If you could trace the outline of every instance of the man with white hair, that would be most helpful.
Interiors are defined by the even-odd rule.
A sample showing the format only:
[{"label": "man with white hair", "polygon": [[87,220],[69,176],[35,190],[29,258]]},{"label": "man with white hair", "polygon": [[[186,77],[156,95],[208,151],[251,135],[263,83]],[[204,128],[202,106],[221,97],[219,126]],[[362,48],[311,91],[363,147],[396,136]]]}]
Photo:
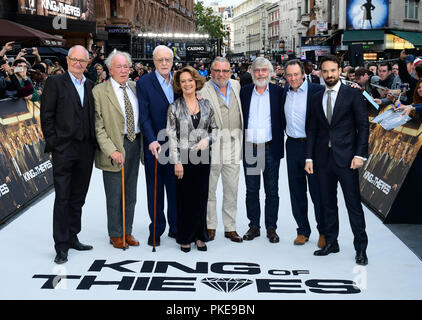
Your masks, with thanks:
[{"label": "man with white hair", "polygon": [[209,239],[214,239],[217,226],[216,191],[220,174],[222,178],[223,190],[222,218],[225,232],[225,237],[235,242],[242,242],[242,238],[236,232],[237,199],[239,174],[240,170],[240,158],[241,154],[243,121],[240,98],[240,86],[238,81],[229,79],[232,73],[229,62],[226,58],[218,57],[211,63],[211,79],[204,86],[200,92],[201,96],[210,101],[215,112],[217,125],[221,133],[218,140],[213,142],[212,150],[208,200],[207,213],[207,224]]},{"label": "man with white hair", "polygon": [[96,141],[94,123],[94,100],[92,94],[93,82],[85,77],[83,73],[88,63],[89,53],[84,47],[77,45],[70,49],[67,56],[68,72],[58,75],[49,77],[46,82],[41,100],[41,126],[46,143],[45,152],[52,152],[53,174],[55,193],[55,198],[53,220],[53,235],[56,253],[55,262],[59,264],[67,262],[69,247],[78,250],[91,250],[92,246],[83,244],[79,242],[77,235],[81,230],[81,218],[82,210],[88,189],[92,171],[95,151],[97,145]]},{"label": "man with white hair", "polygon": [[[111,244],[116,248],[127,248],[131,246],[139,246],[139,242],[132,236],[132,227],[136,202],[137,183],[141,151],[141,143],[138,102],[136,95],[136,83],[129,80],[129,72],[131,64],[131,57],[127,52],[113,51],[105,61],[111,76],[107,81],[96,86],[93,91],[95,103],[95,127],[97,140],[100,148],[96,151],[95,160],[95,166],[103,171],[103,177],[107,207],[108,232]],[[121,171],[124,165],[125,193],[125,238],[123,239],[122,185]]]},{"label": "man with white hair", "polygon": [[269,82],[273,72],[273,67],[270,61],[262,57],[257,57],[252,64],[252,77],[254,84],[247,85],[241,88],[240,95],[245,125],[243,160],[244,164],[246,187],[246,202],[247,216],[250,221],[247,233],[243,236],[243,240],[252,240],[260,234],[260,178],[262,172],[266,197],[265,202],[265,226],[267,230],[267,237],[272,244],[280,241],[276,232],[279,206],[278,183],[280,159],[284,157],[284,127],[282,114],[283,110],[282,103],[283,89]]},{"label": "man with white hair", "polygon": [[[173,65],[173,51],[169,48],[160,44],[153,50],[153,58],[155,67],[155,71],[148,74],[140,78],[137,82],[136,87],[139,104],[139,116],[141,129],[143,136],[145,163],[145,171],[147,188],[148,206],[151,223],[149,227],[150,235],[148,239],[148,244],[153,246],[155,175],[155,159],[158,159],[161,146],[167,140],[159,140],[159,131],[166,130],[167,120],[167,113],[169,105],[178,97],[173,91],[171,70]],[[160,245],[160,236],[163,234],[166,227],[166,219],[164,213],[164,189],[166,190],[167,206],[167,216],[169,227],[169,237],[176,238],[177,228],[176,185],[176,177],[174,174],[174,167],[171,163],[162,164],[158,161],[157,178],[157,188],[156,229],[155,246]]]}]

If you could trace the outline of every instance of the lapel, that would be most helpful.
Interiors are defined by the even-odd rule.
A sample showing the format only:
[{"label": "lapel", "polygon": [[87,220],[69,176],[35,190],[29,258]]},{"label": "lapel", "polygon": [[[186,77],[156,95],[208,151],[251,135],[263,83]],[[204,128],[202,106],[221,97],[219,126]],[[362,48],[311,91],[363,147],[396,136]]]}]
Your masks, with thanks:
[{"label": "lapel", "polygon": [[[155,88],[160,94],[162,98],[166,101],[168,107],[169,103],[170,104],[159,82],[154,69],[154,71],[151,72],[152,79],[152,83]],[[176,97],[175,98],[176,100]]]},{"label": "lapel", "polygon": [[319,96],[317,100],[316,100],[318,104],[314,106],[316,107],[316,111],[322,119],[323,122],[326,127],[330,127],[330,124],[329,124],[323,108],[323,101],[325,90],[322,90],[319,94],[318,92]]},{"label": "lapel", "polygon": [[245,90],[247,90],[246,93],[246,102],[244,106],[242,104],[242,106],[244,109],[245,124],[244,128],[247,129],[249,121],[249,115],[250,107],[253,91],[255,86],[252,84],[253,85],[249,85]]},{"label": "lapel", "polygon": [[237,104],[238,102],[239,110],[239,111],[241,115],[241,121],[242,129],[244,126],[244,122],[242,109],[241,105],[240,94],[240,90],[233,90],[235,85],[238,85],[238,83],[237,84],[233,84],[234,81],[238,82],[236,80],[233,80],[233,82],[230,78],[229,82],[230,80],[232,83],[232,90],[231,90],[236,98]]},{"label": "lapel", "polygon": [[115,93],[112,85],[111,78],[106,82],[106,94],[113,108],[123,117],[124,117],[124,115],[121,107],[118,101],[117,97]]},{"label": "lapel", "polygon": [[212,83],[210,82],[213,80],[209,80],[206,84],[205,88],[206,88],[209,97],[211,97],[211,101],[210,101],[212,106],[216,106],[214,109],[214,111],[217,117],[220,124],[224,123],[222,121],[221,111],[219,107],[218,94],[220,93],[216,92],[216,91]]},{"label": "lapel", "polygon": [[271,119],[272,123],[273,122],[275,109],[276,108],[278,107],[276,99],[277,97],[277,95],[273,94],[273,84],[269,83],[268,85],[269,87],[269,91],[270,109],[272,121]]},{"label": "lapel", "polygon": [[309,110],[312,103],[312,96],[313,96],[315,92],[314,92],[312,84],[308,83],[307,101],[306,107],[305,124],[305,128],[307,128],[309,122],[310,112]]},{"label": "lapel", "polygon": [[79,95],[76,89],[68,72],[65,72],[64,77],[64,82],[73,101],[74,102],[73,105],[78,105],[81,109],[82,107]]}]

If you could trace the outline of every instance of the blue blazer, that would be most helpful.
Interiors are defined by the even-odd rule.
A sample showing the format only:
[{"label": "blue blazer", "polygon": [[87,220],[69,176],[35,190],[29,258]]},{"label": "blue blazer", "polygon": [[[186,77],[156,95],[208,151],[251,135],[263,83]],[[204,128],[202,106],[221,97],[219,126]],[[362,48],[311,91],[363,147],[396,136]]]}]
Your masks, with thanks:
[{"label": "blue blazer", "polygon": [[[281,115],[284,114],[282,101],[283,95],[283,89],[279,86],[269,83],[270,104],[271,112],[272,136],[272,142],[271,146],[273,154],[276,159],[280,159],[284,157],[284,132],[283,128],[285,128],[284,117]],[[244,119],[244,130],[248,129],[249,116],[250,104],[252,95],[255,85],[253,84],[249,84],[241,88],[240,95],[241,102]],[[243,148],[243,155],[244,157],[245,148]],[[243,145],[245,142],[245,137],[243,140]],[[244,138],[245,136],[245,130],[244,132]]]},{"label": "blue blazer", "polygon": [[328,162],[329,149],[328,145],[330,139],[334,160],[339,167],[349,167],[354,156],[368,157],[369,120],[367,108],[360,90],[341,84],[334,107],[331,123],[329,124],[324,112],[322,103],[324,91],[317,92],[312,99],[316,102],[312,105],[309,126],[307,133],[307,146],[306,159],[313,159],[315,166],[324,167]]},{"label": "blue blazer", "polygon": [[[308,131],[310,120],[310,110],[315,102],[312,98],[315,94],[321,91],[325,91],[325,87],[322,85],[308,82],[307,103],[306,115],[305,126],[305,131]],[[286,101],[287,93],[290,88],[289,84],[287,83],[284,89],[282,101],[283,109],[282,116],[284,125],[286,126],[284,107]],[[286,130],[285,126],[283,129]]]},{"label": "blue blazer", "polygon": [[[156,141],[159,130],[166,129],[167,121],[167,112],[170,104],[160,84],[154,71],[142,77],[137,81],[136,86],[137,96],[139,104],[139,108],[140,128],[146,142],[145,148],[147,148],[151,142]],[[175,94],[174,96],[175,100],[180,96]]]}]

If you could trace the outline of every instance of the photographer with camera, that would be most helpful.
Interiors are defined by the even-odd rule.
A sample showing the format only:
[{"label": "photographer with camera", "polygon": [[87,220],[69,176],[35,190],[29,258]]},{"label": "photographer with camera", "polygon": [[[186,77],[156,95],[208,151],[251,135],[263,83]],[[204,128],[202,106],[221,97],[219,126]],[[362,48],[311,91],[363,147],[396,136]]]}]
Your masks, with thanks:
[{"label": "photographer with camera", "polygon": [[415,68],[415,73],[413,78],[409,72],[406,64],[406,60],[409,56],[409,55],[404,49],[400,54],[400,58],[398,62],[399,68],[399,76],[403,83],[408,83],[409,85],[409,89],[406,93],[407,98],[407,102],[405,103],[412,104],[413,102],[413,96],[416,89],[416,86],[419,79],[422,79],[422,63],[418,64]]}]

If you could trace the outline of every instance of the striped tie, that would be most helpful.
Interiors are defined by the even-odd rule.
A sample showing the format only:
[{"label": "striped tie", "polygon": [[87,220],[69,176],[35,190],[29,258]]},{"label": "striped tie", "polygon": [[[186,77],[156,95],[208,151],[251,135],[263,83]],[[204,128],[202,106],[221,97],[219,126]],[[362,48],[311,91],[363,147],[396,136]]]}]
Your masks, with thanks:
[{"label": "striped tie", "polygon": [[133,142],[136,138],[135,130],[134,117],[132,105],[131,103],[128,95],[125,86],[120,86],[120,87],[123,91],[124,97],[125,111],[126,117],[127,133],[127,137],[129,141]]}]

